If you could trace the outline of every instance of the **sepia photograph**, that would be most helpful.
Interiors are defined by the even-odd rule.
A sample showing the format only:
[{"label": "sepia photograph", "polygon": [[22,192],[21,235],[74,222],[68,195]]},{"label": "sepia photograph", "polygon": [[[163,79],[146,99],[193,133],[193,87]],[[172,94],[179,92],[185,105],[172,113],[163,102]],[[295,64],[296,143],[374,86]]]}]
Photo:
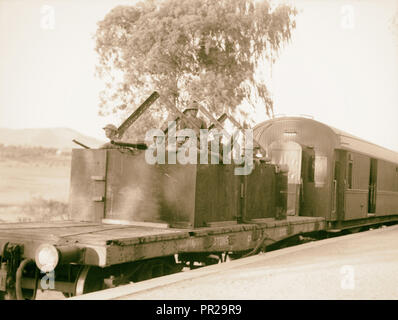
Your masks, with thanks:
[{"label": "sepia photograph", "polygon": [[131,300],[142,311],[149,316],[181,318],[243,317],[254,311],[245,303],[274,300],[398,300],[398,0],[0,0],[0,300]]}]

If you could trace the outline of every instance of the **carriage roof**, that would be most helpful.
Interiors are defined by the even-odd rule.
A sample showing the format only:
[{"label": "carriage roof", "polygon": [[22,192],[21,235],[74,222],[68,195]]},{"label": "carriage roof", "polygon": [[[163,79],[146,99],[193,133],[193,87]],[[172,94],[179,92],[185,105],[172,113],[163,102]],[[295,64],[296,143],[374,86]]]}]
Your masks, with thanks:
[{"label": "carriage roof", "polygon": [[314,127],[319,125],[330,129],[331,135],[336,138],[335,149],[341,149],[360,153],[365,154],[371,157],[388,161],[393,163],[398,164],[398,152],[393,151],[370,142],[343,131],[330,126],[318,121],[312,119],[301,117],[279,117],[261,123],[255,126],[253,130],[264,130],[271,127],[273,123],[284,122],[293,120],[302,122],[306,122],[310,125]]}]

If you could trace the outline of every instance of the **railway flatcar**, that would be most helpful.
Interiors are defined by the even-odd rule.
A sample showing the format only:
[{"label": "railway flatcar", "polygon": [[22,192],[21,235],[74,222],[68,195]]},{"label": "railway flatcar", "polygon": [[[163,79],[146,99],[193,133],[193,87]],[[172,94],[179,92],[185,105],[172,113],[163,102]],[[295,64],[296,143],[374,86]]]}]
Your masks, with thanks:
[{"label": "railway flatcar", "polygon": [[360,228],[372,224],[398,220],[398,153],[384,148],[309,118],[299,117],[279,117],[259,124],[254,129],[254,136],[266,149],[273,163],[284,164],[289,167],[288,181],[288,203],[287,214],[295,216],[311,216],[324,217],[327,223],[328,230],[336,230]]},{"label": "railway flatcar", "polygon": [[[185,267],[192,268],[224,261],[227,253],[235,257],[260,248],[269,237],[277,241],[298,233],[324,228],[322,219],[287,220],[284,211],[286,207],[286,197],[283,192],[287,187],[287,175],[278,166],[259,161],[250,176],[238,176],[234,174],[235,164],[163,164],[153,165],[146,162],[145,151],[137,148],[127,147],[125,143],[123,148],[111,149],[73,149],[72,155],[70,201],[69,199],[70,216],[68,221],[0,224],[1,267],[0,272],[0,297],[7,299],[33,299],[39,289],[60,291],[68,297],[178,272]],[[260,197],[254,204],[252,194]]]}]

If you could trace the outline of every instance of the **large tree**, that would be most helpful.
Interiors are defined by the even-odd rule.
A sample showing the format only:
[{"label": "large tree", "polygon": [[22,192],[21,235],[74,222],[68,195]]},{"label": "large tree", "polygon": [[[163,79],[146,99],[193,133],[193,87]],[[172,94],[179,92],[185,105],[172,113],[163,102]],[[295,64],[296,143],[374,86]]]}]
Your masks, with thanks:
[{"label": "large tree", "polygon": [[206,105],[214,114],[219,115],[227,109],[234,112],[237,106],[245,99],[252,104],[261,103],[269,114],[273,111],[272,102],[266,84],[254,76],[259,65],[276,57],[283,43],[290,39],[291,31],[295,26],[296,10],[288,5],[271,6],[268,1],[244,0],[168,0],[154,1],[150,0],[130,6],[119,6],[110,11],[103,20],[99,22],[96,34],[96,50],[99,55],[98,73],[106,82],[106,87],[101,93],[100,114],[115,113],[119,112],[124,116],[131,112],[152,90],[157,90],[161,96],[157,111],[160,118],[164,113],[164,104],[173,104],[182,110],[187,104],[189,100],[194,99]]}]

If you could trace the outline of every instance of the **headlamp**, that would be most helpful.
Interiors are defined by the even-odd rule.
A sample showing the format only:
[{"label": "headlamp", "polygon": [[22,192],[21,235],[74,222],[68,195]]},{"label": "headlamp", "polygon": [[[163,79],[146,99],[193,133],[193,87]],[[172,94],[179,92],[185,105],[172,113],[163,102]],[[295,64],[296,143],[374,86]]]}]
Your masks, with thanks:
[{"label": "headlamp", "polygon": [[46,273],[50,272],[54,270],[58,264],[59,260],[59,253],[57,249],[53,245],[49,244],[42,244],[37,248],[35,256],[35,261],[38,268],[42,271]]}]

